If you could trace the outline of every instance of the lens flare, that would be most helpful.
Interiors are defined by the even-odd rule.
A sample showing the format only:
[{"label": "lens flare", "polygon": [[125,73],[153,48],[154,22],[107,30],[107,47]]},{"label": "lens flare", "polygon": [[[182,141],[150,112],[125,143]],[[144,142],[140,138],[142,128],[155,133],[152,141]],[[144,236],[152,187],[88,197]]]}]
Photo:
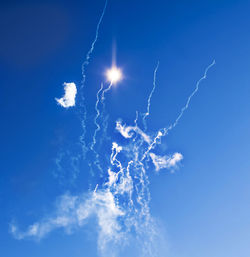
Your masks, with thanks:
[{"label": "lens flare", "polygon": [[121,80],[122,78],[122,73],[120,69],[116,67],[112,67],[111,69],[107,70],[106,74],[107,80],[111,82],[113,84],[114,84]]}]

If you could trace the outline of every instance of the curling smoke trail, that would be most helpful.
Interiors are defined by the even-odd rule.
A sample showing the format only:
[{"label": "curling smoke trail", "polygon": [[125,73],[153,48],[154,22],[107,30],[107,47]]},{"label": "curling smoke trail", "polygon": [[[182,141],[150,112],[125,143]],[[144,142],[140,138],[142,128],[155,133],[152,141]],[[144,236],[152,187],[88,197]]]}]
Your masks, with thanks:
[{"label": "curling smoke trail", "polygon": [[94,122],[96,126],[96,128],[94,132],[92,144],[91,143],[90,149],[93,150],[94,146],[96,143],[96,135],[99,130],[100,130],[100,126],[98,122],[97,121],[100,115],[100,109],[99,111],[98,106],[100,99],[99,95],[103,89],[103,83],[101,83],[101,86],[96,95],[96,99],[97,98],[95,106],[96,114],[94,121]]},{"label": "curling smoke trail", "polygon": [[101,100],[102,104],[104,104],[105,98],[105,94],[109,91],[111,90],[113,83],[112,81],[111,81],[108,87],[104,90],[103,89]]},{"label": "curling smoke trail", "polygon": [[[96,95],[96,103],[95,105],[96,115],[94,119],[94,123],[96,127],[96,128],[93,135],[92,142],[90,145],[90,151],[91,149],[95,156],[95,158],[93,162],[94,164],[101,173],[103,173],[103,170],[100,163],[99,156],[98,152],[94,149],[95,143],[96,145],[96,137],[99,130],[100,132],[101,126],[98,122],[98,120],[100,116],[100,111],[98,107],[100,100],[100,93],[102,92],[103,88],[103,83],[101,83],[101,86]],[[90,162],[89,164],[90,168],[92,165]],[[93,174],[93,171],[92,172]]]}]

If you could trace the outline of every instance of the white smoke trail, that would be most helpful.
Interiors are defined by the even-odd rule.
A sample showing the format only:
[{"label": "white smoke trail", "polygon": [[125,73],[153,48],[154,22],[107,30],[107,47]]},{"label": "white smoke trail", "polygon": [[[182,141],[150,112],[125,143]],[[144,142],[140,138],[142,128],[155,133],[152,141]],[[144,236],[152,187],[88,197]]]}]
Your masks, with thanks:
[{"label": "white smoke trail", "polygon": [[101,86],[96,95],[96,99],[97,98],[95,106],[96,114],[94,121],[94,122],[96,126],[96,128],[94,132],[93,139],[92,143],[91,144],[90,149],[93,150],[94,146],[96,143],[96,135],[97,133],[100,129],[100,125],[97,121],[100,115],[100,110],[98,109],[98,105],[100,100],[99,95],[101,92],[103,88],[103,83],[101,83]]},{"label": "white smoke trail", "polygon": [[[96,114],[94,121],[94,122],[96,126],[92,140],[92,143],[90,144],[90,148],[94,154],[95,156],[95,158],[93,162],[94,164],[103,175],[103,169],[102,169],[99,157],[100,157],[99,153],[94,149],[95,143],[96,145],[96,140],[97,132],[101,130],[101,126],[102,126],[103,131],[102,136],[103,139],[105,136],[108,124],[106,120],[108,119],[108,116],[104,117],[105,115],[105,93],[106,93],[110,90],[111,90],[112,85],[112,81],[107,88],[103,90],[103,84],[102,82],[101,86],[96,95],[97,98],[95,106]],[[101,116],[99,115],[103,116],[101,117],[103,122],[102,125],[100,125],[97,121],[97,119]],[[98,106],[101,99],[102,107],[102,115],[100,110],[100,108],[99,110]],[[100,100],[100,94],[102,91],[101,98]],[[91,166],[91,162],[89,165]]]},{"label": "white smoke trail", "polygon": [[215,65],[215,60],[213,60],[213,62],[206,68],[203,76],[197,81],[195,89],[188,98],[186,104],[181,110],[180,114],[179,115],[176,119],[174,123],[169,126],[166,131],[166,133],[171,130],[176,126],[186,110],[188,109],[189,105],[190,102],[193,96],[198,92],[199,88],[201,82],[207,78],[207,73],[211,67]]},{"label": "white smoke trail", "polygon": [[147,130],[146,117],[150,115],[150,109],[151,103],[151,99],[156,87],[156,77],[159,66],[159,61],[158,61],[155,69],[154,70],[153,85],[153,87],[148,98],[147,105],[147,112],[143,114],[143,119],[144,129]]},{"label": "white smoke trail", "polygon": [[[102,110],[100,114],[99,112],[99,116],[102,121],[102,122],[101,126],[99,123],[99,129],[95,132],[97,133],[101,128],[102,130],[102,135],[99,141],[100,145],[101,145],[104,139],[104,138],[109,139],[108,135],[107,134],[108,122],[109,116],[106,112],[105,98],[105,94],[110,90],[111,90],[113,84],[110,81],[110,83],[106,89],[102,90],[101,99],[98,98],[96,104],[99,104],[100,101],[102,105]],[[99,111],[100,113],[100,110]]]},{"label": "white smoke trail", "polygon": [[[99,29],[106,11],[108,0],[106,0],[105,3],[105,4],[98,22],[96,29],[95,37],[88,52],[82,65],[82,74],[81,91],[84,88],[86,79],[86,67],[88,66],[90,59],[95,47],[95,45],[98,39],[99,35]],[[85,156],[88,150],[88,148],[85,141],[86,132],[86,128],[87,110],[85,104],[85,98],[83,94],[83,92],[81,92],[81,98],[82,118],[81,123],[82,129],[82,133],[80,137],[80,142],[82,146],[82,154],[84,160],[85,158]]]},{"label": "white smoke trail", "polygon": [[138,111],[136,111],[136,116],[134,122],[136,127],[138,124],[137,125],[138,117]]},{"label": "white smoke trail", "polygon": [[100,26],[102,22],[103,18],[105,14],[108,2],[108,0],[105,0],[105,4],[102,12],[97,25],[96,30],[95,37],[91,45],[91,47],[87,53],[85,60],[82,65],[82,77],[83,77],[82,81],[81,90],[85,85],[86,76],[85,72],[86,72],[85,70],[89,63],[89,61],[94,50],[96,42],[97,42],[99,36],[99,32]]},{"label": "white smoke trail", "polygon": [[113,84],[112,80],[109,85],[106,89],[103,90],[101,100],[102,104],[104,104],[105,98],[105,94],[109,91],[110,91],[113,85]]}]

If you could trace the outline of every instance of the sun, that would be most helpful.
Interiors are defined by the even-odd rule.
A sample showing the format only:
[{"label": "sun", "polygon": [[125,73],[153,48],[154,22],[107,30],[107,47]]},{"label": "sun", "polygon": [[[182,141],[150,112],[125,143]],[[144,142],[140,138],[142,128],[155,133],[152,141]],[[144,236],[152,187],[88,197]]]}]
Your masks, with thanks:
[{"label": "sun", "polygon": [[106,74],[107,80],[111,82],[113,84],[114,84],[121,80],[122,78],[122,73],[120,69],[114,66],[113,67],[107,70]]}]

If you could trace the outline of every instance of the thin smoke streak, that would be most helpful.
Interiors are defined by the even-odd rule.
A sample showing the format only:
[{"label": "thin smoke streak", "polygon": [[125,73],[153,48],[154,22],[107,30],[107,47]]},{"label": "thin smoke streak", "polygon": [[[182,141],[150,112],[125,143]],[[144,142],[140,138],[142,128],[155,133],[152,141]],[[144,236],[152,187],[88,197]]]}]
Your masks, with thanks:
[{"label": "thin smoke streak", "polygon": [[[147,112],[143,114],[142,119],[142,123],[145,131],[147,130],[147,126],[146,117],[150,115],[150,113],[151,99],[156,87],[156,79],[157,73],[159,66],[160,62],[158,61],[156,66],[154,70],[153,81],[153,87],[149,95],[147,102]],[[136,118],[134,122],[136,127],[137,129],[138,127],[138,123],[137,125],[138,117],[138,113],[136,110]],[[143,142],[143,140],[140,140],[138,143],[137,147],[140,148],[142,146]],[[134,137],[133,141],[136,141],[138,134],[136,134],[135,139]],[[143,156],[142,160],[144,160],[145,157]]]},{"label": "thin smoke streak", "polygon": [[[94,164],[100,172],[100,174],[103,174],[103,171],[100,160],[100,156],[98,152],[94,149],[94,147],[96,143],[96,138],[97,132],[101,129],[101,125],[98,123],[97,122],[98,117],[100,117],[100,110],[98,109],[98,105],[100,101],[99,95],[101,92],[102,90],[101,101],[103,107],[102,110],[103,115],[104,115],[105,109],[105,93],[107,93],[112,87],[112,80],[109,85],[106,89],[103,90],[103,84],[102,82],[101,87],[97,93],[97,100],[95,106],[95,107],[97,114],[95,119],[94,122],[97,127],[95,130],[90,148],[95,155],[95,159],[93,162]],[[102,137],[104,137],[106,133],[107,127],[108,124],[105,122],[108,117],[103,117],[103,133]],[[90,166],[92,165],[90,164],[89,164]]]},{"label": "thin smoke streak", "polygon": [[103,83],[101,83],[101,86],[96,95],[96,99],[97,98],[95,106],[96,114],[94,121],[94,122],[96,126],[96,128],[94,132],[92,144],[91,143],[90,149],[93,150],[94,146],[96,143],[96,137],[97,133],[100,129],[100,125],[97,121],[100,115],[100,110],[98,109],[98,105],[100,100],[99,95],[103,89]]},{"label": "thin smoke streak", "polygon": [[143,118],[143,120],[145,123],[144,125],[146,126],[146,121],[145,121],[147,116],[151,115],[150,114],[151,99],[156,87],[156,77],[159,66],[159,61],[158,61],[155,69],[154,70],[153,83],[153,87],[148,98],[147,103],[147,111],[148,112],[144,113]]},{"label": "thin smoke streak", "polygon": [[134,122],[137,127],[138,115],[138,111],[136,111],[136,117],[134,121]]},{"label": "thin smoke streak", "polygon": [[[82,65],[82,72],[81,91],[84,88],[86,79],[86,67],[88,66],[90,59],[95,47],[95,45],[98,39],[99,35],[99,29],[106,11],[108,0],[106,0],[105,3],[105,4],[98,22],[96,29],[95,37],[91,45],[91,47],[87,53],[85,59],[85,60]],[[82,153],[84,160],[88,149],[88,148],[85,141],[86,131],[87,107],[86,109],[85,100],[85,98],[83,94],[83,92],[81,92],[82,104],[81,102],[82,114],[83,116],[81,122],[82,129],[82,133],[80,137],[80,142],[82,146]]]},{"label": "thin smoke streak", "polygon": [[97,25],[96,30],[94,41],[92,42],[91,47],[88,52],[86,56],[85,60],[82,65],[82,77],[83,77],[81,89],[84,87],[86,78],[85,70],[86,66],[88,66],[90,58],[91,58],[91,54],[93,53],[95,45],[97,41],[99,36],[99,32],[100,26],[102,22],[103,18],[105,14],[108,2],[108,0],[106,0],[105,3],[103,10]]},{"label": "thin smoke streak", "polygon": [[186,104],[181,110],[180,114],[179,115],[173,124],[169,126],[167,130],[166,129],[166,133],[171,130],[176,126],[186,110],[188,109],[189,105],[190,102],[193,96],[198,92],[200,83],[207,78],[207,73],[211,67],[215,65],[215,60],[213,60],[213,61],[205,70],[203,77],[202,76],[196,84],[195,90],[194,90],[188,98]]}]

